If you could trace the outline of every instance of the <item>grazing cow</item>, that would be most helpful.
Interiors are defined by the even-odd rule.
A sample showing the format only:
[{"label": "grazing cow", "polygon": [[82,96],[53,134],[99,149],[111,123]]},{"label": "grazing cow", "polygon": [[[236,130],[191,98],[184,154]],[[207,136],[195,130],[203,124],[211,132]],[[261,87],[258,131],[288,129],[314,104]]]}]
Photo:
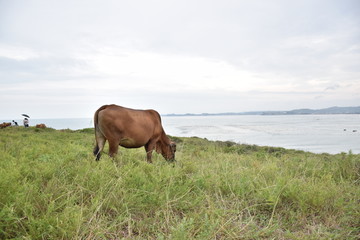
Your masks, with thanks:
[{"label": "grazing cow", "polygon": [[154,110],[136,110],[115,105],[104,105],[95,112],[94,118],[96,145],[93,152],[96,157],[96,161],[100,159],[100,155],[107,139],[109,143],[109,153],[110,157],[114,157],[117,153],[119,145],[128,148],[138,148],[144,146],[147,154],[147,161],[151,163],[152,153],[154,149],[164,157],[167,161],[174,161],[175,159],[176,144],[167,137],[163,129],[159,113]]},{"label": "grazing cow", "polygon": [[11,126],[11,121],[10,123],[2,122],[4,123],[0,124],[0,129],[5,128]]},{"label": "grazing cow", "polygon": [[42,128],[42,129],[46,128],[46,125],[42,123],[43,124],[38,124],[34,127],[38,128]]}]

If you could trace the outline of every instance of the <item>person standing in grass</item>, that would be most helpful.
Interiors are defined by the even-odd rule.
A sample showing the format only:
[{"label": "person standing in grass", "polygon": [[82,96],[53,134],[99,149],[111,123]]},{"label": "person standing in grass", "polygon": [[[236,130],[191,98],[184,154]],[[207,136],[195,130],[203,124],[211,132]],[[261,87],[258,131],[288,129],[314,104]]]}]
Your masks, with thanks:
[{"label": "person standing in grass", "polygon": [[14,120],[12,120],[12,121],[14,125],[14,126],[18,126],[18,123]]},{"label": "person standing in grass", "polygon": [[29,127],[29,122],[28,118],[24,118],[23,123],[25,128]]}]

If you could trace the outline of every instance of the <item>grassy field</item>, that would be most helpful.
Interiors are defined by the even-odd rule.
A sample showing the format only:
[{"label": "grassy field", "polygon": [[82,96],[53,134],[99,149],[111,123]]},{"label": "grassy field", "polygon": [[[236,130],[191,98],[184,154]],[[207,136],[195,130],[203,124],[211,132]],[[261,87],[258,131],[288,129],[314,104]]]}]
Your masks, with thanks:
[{"label": "grassy field", "polygon": [[236,144],[229,142],[213,142],[197,138],[172,138],[177,141],[177,163],[168,163],[159,155],[154,153],[152,165],[146,162],[144,149],[120,149],[120,153],[114,160],[104,155],[98,163],[92,155],[94,140],[92,128],[76,131],[12,127],[0,130],[0,239],[315,239],[360,239],[360,155],[345,153],[336,155],[307,153],[299,151]]}]

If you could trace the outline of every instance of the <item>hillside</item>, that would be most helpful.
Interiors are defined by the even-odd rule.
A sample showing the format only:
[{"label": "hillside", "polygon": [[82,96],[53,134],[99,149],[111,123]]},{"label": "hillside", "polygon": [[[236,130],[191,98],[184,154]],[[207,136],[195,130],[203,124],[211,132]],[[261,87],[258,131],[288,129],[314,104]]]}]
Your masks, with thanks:
[{"label": "hillside", "polygon": [[212,116],[233,115],[294,115],[315,114],[360,114],[360,106],[356,107],[333,107],[321,109],[300,109],[285,111],[258,111],[242,112],[238,112],[216,113],[208,113],[194,114],[190,113],[184,114],[167,114],[164,116]]},{"label": "hillside", "polygon": [[0,130],[0,239],[276,239],[358,239],[360,222],[359,189],[360,155],[346,154],[331,155],[327,154],[316,154],[279,148],[240,145],[229,142],[214,142],[196,138],[172,138],[178,143],[177,163],[167,163],[160,155],[155,153],[153,165],[146,162],[144,149],[120,149],[121,153],[114,159],[105,156],[97,163],[91,153],[94,141],[93,128],[77,131],[12,127]]}]

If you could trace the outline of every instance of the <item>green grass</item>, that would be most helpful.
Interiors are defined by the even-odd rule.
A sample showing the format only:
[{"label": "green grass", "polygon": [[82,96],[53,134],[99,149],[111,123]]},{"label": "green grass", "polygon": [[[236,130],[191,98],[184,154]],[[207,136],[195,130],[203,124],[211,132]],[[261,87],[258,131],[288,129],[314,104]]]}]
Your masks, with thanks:
[{"label": "green grass", "polygon": [[94,138],[92,129],[76,131],[12,127],[0,130],[0,239],[358,239],[360,235],[360,155],[345,153],[335,155],[310,153],[299,151],[248,145],[239,145],[229,142],[213,142],[198,138],[174,138],[177,142],[177,163],[168,163],[159,155],[154,153],[152,165],[146,162],[144,149],[120,149],[120,154],[113,160],[105,154],[99,162],[94,161],[92,153]]}]

